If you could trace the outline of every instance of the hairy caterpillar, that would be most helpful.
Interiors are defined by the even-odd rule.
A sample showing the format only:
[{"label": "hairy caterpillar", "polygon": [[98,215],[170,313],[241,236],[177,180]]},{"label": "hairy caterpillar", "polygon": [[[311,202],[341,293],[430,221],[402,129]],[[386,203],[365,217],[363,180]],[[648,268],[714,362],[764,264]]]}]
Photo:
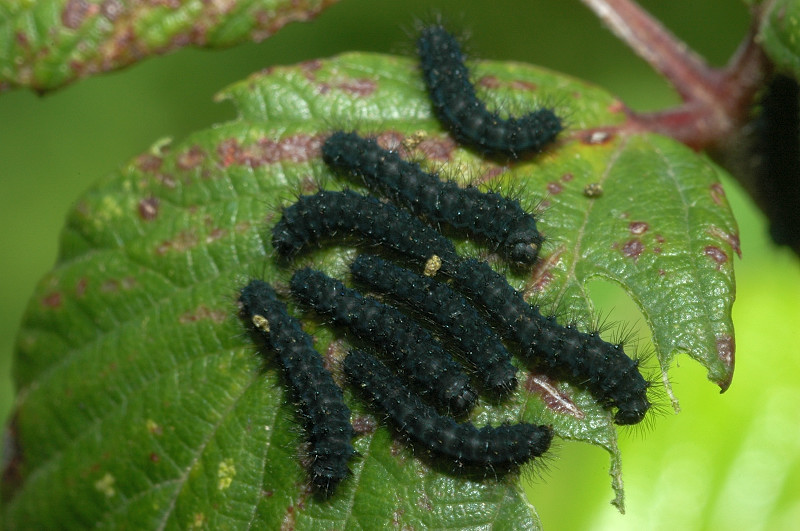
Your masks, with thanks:
[{"label": "hairy caterpillar", "polygon": [[423,75],[433,107],[438,118],[460,143],[472,146],[485,155],[517,158],[527,153],[540,151],[545,145],[553,140],[563,127],[560,119],[551,109],[541,108],[520,117],[501,118],[498,113],[489,111],[483,102],[478,99],[457,40],[440,25],[433,25],[422,30],[417,42],[417,49]]},{"label": "hairy caterpillar", "polygon": [[451,459],[461,466],[497,469],[511,468],[543,454],[549,449],[553,434],[549,427],[525,423],[478,428],[469,423],[459,424],[449,417],[439,415],[433,408],[425,404],[377,359],[358,350],[352,350],[344,360],[344,370],[349,380],[366,394],[376,406],[386,413],[396,426],[414,441],[432,453]]},{"label": "hairy caterpillar", "polygon": [[[589,391],[604,407],[618,407],[614,421],[619,424],[634,424],[641,421],[651,405],[647,397],[648,383],[638,371],[638,362],[628,357],[620,346],[605,342],[597,334],[580,332],[575,328],[558,324],[555,319],[542,316],[538,309],[528,304],[503,276],[493,270],[487,263],[472,259],[463,260],[458,256],[449,240],[417,219],[395,208],[350,192],[321,192],[314,196],[301,198],[296,205],[289,207],[272,234],[302,234],[300,247],[326,236],[348,235],[356,232],[369,243],[386,246],[421,264],[428,264],[435,255],[437,261],[436,272],[440,271],[451,279],[453,287],[489,316],[502,338],[518,343],[527,360],[539,364],[543,370],[554,377],[563,378]],[[350,212],[345,208],[328,208],[327,198],[332,194],[341,194],[354,200]],[[369,204],[372,210],[353,216],[362,203]],[[386,225],[389,220],[402,223],[398,225]],[[314,226],[315,230],[308,230],[307,226]],[[339,207],[338,195],[335,204]]]},{"label": "hairy caterpillar", "polygon": [[423,395],[432,397],[445,409],[455,415],[462,415],[471,409],[477,397],[460,366],[425,329],[396,309],[369,297],[362,296],[358,291],[347,288],[339,281],[329,277],[321,272],[307,268],[296,271],[291,280],[291,293],[301,304],[331,318],[335,324],[347,327],[359,340],[369,343],[395,361],[405,375]]},{"label": "hairy caterpillar", "polygon": [[319,244],[324,240],[352,236],[393,250],[423,265],[434,258],[451,261],[457,257],[453,244],[435,230],[404,211],[383,203],[374,198],[360,195],[351,191],[335,192],[321,191],[313,195],[300,197],[296,203],[284,209],[282,219],[272,228],[272,243],[277,253],[284,257],[292,257],[311,244]]},{"label": "hairy caterpillar", "polygon": [[648,383],[638,370],[638,362],[628,357],[620,346],[607,343],[595,333],[583,333],[573,327],[560,325],[552,318],[544,317],[537,308],[527,303],[519,292],[509,285],[505,278],[493,270],[487,263],[472,259],[467,259],[446,270],[455,288],[483,310],[499,328],[502,336],[519,344],[523,354],[528,360],[537,362],[544,371],[556,377],[560,377],[586,389],[605,407],[616,406],[615,423],[620,424],[634,424],[641,421],[651,405],[647,397]]},{"label": "hairy caterpillar", "polygon": [[302,330],[299,322],[288,314],[285,306],[277,297],[270,285],[260,280],[253,280],[239,292],[243,314],[252,329],[262,337],[270,348],[276,352],[292,394],[301,406],[301,416],[310,448],[310,473],[312,485],[324,496],[329,496],[349,472],[347,464],[355,452],[351,444],[354,433],[350,420],[350,411],[344,402],[341,389],[336,385],[329,371],[324,368],[322,358],[313,347],[311,337]]},{"label": "hairy caterpillar", "polygon": [[373,192],[385,196],[397,205],[404,206],[433,225],[443,224],[488,241],[494,250],[498,250],[515,264],[528,265],[535,263],[543,239],[537,228],[534,216],[523,210],[518,201],[507,198],[497,193],[483,192],[474,187],[461,188],[456,182],[439,180],[438,175],[424,172],[418,164],[405,161],[395,152],[384,150],[374,140],[362,138],[354,133],[336,132],[322,146],[323,157],[328,165],[348,172],[361,178],[366,186]]},{"label": "hairy caterpillar", "polygon": [[499,337],[490,329],[485,321],[469,303],[445,284],[403,268],[376,256],[361,254],[351,265],[351,272],[355,280],[365,284],[371,289],[399,301],[444,329],[449,337],[459,348],[466,360],[476,368],[484,387],[496,396],[506,394],[516,386],[516,369],[510,362],[510,355],[501,342]]}]

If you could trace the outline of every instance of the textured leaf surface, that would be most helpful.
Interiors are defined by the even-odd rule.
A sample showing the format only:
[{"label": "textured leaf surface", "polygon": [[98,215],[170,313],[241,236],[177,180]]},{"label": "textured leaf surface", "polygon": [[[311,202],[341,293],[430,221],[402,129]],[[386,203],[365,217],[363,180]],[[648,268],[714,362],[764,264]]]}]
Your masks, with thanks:
[{"label": "textured leaf surface", "polygon": [[[355,54],[266,71],[222,92],[241,111],[238,119],[195,134],[175,145],[164,141],[83,196],[67,221],[57,266],[34,294],[19,337],[15,377],[20,390],[11,431],[16,449],[5,475],[4,518],[10,527],[116,526],[186,528],[190,526],[324,529],[346,528],[494,526],[526,530],[540,525],[513,477],[466,478],[453,473],[449,464],[414,455],[371,411],[347,391],[358,433],[353,473],[328,503],[310,496],[302,463],[301,434],[273,363],[261,363],[236,313],[236,291],[255,275],[284,288],[291,272],[272,260],[268,228],[278,220],[279,208],[298,193],[345,186],[322,163],[319,150],[326,133],[355,126],[452,177],[503,190],[542,210],[542,227],[548,238],[542,263],[529,275],[508,275],[528,296],[589,328],[593,309],[585,287],[586,280],[599,276],[620,283],[635,299],[652,327],[659,361],[664,368],[682,350],[708,368],[710,378],[726,388],[733,371],[733,331],[730,319],[736,228],[718,180],[718,169],[704,158],[670,140],[653,136],[613,136],[588,129],[623,122],[622,106],[606,93],[564,77],[522,65],[481,62],[474,69],[484,97],[515,112],[549,101],[569,120],[570,127],[552,149],[533,160],[500,167],[456,146],[434,119],[412,60],[369,54]],[[610,417],[587,394],[525,370],[519,391],[505,404],[483,404],[472,414],[475,423],[528,420],[552,425],[560,437],[589,442],[609,451],[616,505],[623,506],[616,432]],[[343,246],[306,255],[295,266],[311,263],[343,278],[353,250]],[[321,322],[306,319],[305,326],[335,368],[348,346]],[[480,247],[461,241],[462,252],[486,256]]]},{"label": "textured leaf surface", "polygon": [[797,37],[800,26],[800,4],[795,0],[771,0],[761,2],[759,8],[763,10],[758,37],[762,46],[779,69],[791,71],[795,78],[800,78],[800,42]]},{"label": "textured leaf surface", "polygon": [[259,41],[265,39],[289,22],[307,20],[338,0],[251,0],[245,1],[223,0],[214,2],[169,0],[152,2],[133,0],[44,0],[33,2],[14,0],[0,0],[0,91],[15,87],[28,87],[40,91],[54,89],[80,78],[122,67],[154,54],[161,54],[189,45],[208,47],[223,47],[250,40]]}]

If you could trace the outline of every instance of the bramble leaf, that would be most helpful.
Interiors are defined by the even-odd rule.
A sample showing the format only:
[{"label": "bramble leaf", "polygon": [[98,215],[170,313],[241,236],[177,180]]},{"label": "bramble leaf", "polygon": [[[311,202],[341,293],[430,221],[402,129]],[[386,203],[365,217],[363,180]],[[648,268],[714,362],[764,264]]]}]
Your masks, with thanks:
[{"label": "bramble leaf", "polygon": [[768,2],[762,2],[759,7],[762,11],[757,38],[767,54],[780,70],[787,70],[792,72],[795,78],[800,78],[800,43],[797,38],[798,28],[800,24],[800,4],[793,0],[775,0]]},{"label": "bramble leaf", "polygon": [[[732,257],[738,250],[736,226],[719,182],[720,170],[706,158],[666,138],[592,129],[624,123],[622,105],[607,93],[564,76],[518,64],[479,62],[474,71],[482,97],[515,112],[551,103],[570,125],[551,149],[530,160],[501,166],[456,145],[435,120],[415,65],[410,59],[370,54],[347,54],[336,58],[271,69],[225,89],[219,97],[232,100],[240,112],[237,119],[194,134],[179,143],[162,142],[82,196],[68,219],[56,268],[38,285],[19,335],[15,377],[19,390],[11,433],[18,451],[6,471],[3,518],[9,527],[84,527],[89,525],[186,528],[191,526],[276,528],[435,527],[497,526],[522,530],[540,527],[514,476],[460,477],[448,464],[417,456],[359,399],[346,391],[358,434],[351,476],[328,502],[310,495],[302,462],[302,436],[273,362],[262,363],[236,312],[237,290],[255,275],[284,288],[292,271],[273,260],[268,230],[296,194],[355,185],[333,177],[320,158],[320,145],[330,131],[355,128],[451,177],[515,194],[528,206],[538,205],[547,242],[542,261],[530,274],[511,273],[489,256],[526,295],[589,329],[594,312],[585,283],[596,276],[619,283],[638,304],[652,329],[657,358],[665,371],[676,353],[688,352],[724,390],[733,374],[733,329],[729,314],[734,295]],[[551,424],[559,436],[597,445],[609,451],[617,506],[623,506],[616,432],[610,415],[581,390],[550,380],[523,367],[520,389],[505,404],[482,403],[471,416],[477,424],[522,420]],[[313,264],[343,278],[354,249],[336,246],[305,255],[294,266]],[[306,318],[304,325],[334,368],[348,347],[324,323]],[[486,257],[487,252],[472,242],[459,242],[461,252]]]},{"label": "bramble leaf", "polygon": [[127,66],[151,55],[162,54],[190,45],[213,48],[224,47],[251,40],[263,41],[289,22],[308,20],[338,0],[254,0],[246,2],[227,0],[213,2],[191,1],[136,2],[129,0],[105,0],[98,2],[83,0],[44,0],[33,2],[0,0],[0,92],[15,87],[27,87],[42,92],[55,89],[81,78]]}]

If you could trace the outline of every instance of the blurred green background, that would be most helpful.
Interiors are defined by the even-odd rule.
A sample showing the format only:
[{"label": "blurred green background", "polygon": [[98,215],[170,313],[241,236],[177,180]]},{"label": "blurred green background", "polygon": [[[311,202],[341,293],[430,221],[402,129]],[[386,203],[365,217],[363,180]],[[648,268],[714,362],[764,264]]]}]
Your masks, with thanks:
[{"label": "blurred green background", "polygon": [[[86,80],[44,97],[22,90],[0,95],[0,250],[0,418],[4,423],[13,403],[12,356],[16,331],[36,282],[55,263],[59,234],[67,211],[89,185],[164,137],[182,138],[190,132],[234,117],[230,103],[213,104],[214,92],[268,65],[287,64],[350,50],[409,53],[407,30],[416,16],[431,16],[431,7],[471,34],[469,48],[481,57],[537,63],[600,84],[638,110],[658,109],[678,101],[666,83],[609,33],[578,0],[556,0],[488,2],[476,0],[344,0],[310,23],[289,25],[268,41],[219,51],[187,50],[148,60],[124,71]],[[704,371],[685,356],[670,374],[683,411],[679,416],[669,411],[644,430],[621,431],[628,514],[621,517],[611,505],[607,455],[597,447],[563,442],[546,470],[538,469],[531,479],[528,493],[548,529],[798,529],[800,520],[800,349],[790,336],[800,327],[800,263],[785,250],[776,248],[767,240],[764,220],[733,182],[724,182],[740,226],[744,258],[736,264],[738,299],[733,310],[737,333],[737,365],[732,387],[724,396],[706,379]],[[749,14],[740,0],[648,0],[640,3],[714,64],[723,64],[748,28]],[[620,290],[599,283],[591,285],[598,307],[610,311],[614,320],[644,323],[630,300]]]}]

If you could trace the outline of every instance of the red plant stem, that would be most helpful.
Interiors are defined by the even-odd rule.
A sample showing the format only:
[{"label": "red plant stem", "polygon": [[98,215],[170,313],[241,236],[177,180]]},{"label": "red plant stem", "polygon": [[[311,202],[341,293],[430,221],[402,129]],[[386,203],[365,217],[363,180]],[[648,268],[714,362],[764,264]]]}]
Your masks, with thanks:
[{"label": "red plant stem", "polygon": [[632,0],[581,0],[607,24],[612,31],[663,76],[677,91],[684,103],[677,107],[652,113],[637,113],[627,108],[628,121],[620,128],[629,131],[651,131],[670,136],[695,149],[712,148],[722,143],[742,125],[756,92],[762,84],[770,68],[768,60],[754,39],[757,27],[756,19],[747,36],[727,65],[722,68],[712,68],[698,55]]},{"label": "red plant stem", "polygon": [[710,69],[704,60],[670,32],[658,21],[631,0],[581,0],[597,14],[615,35],[628,45],[657,71],[670,81],[684,100],[703,99],[708,98],[707,77]]}]

